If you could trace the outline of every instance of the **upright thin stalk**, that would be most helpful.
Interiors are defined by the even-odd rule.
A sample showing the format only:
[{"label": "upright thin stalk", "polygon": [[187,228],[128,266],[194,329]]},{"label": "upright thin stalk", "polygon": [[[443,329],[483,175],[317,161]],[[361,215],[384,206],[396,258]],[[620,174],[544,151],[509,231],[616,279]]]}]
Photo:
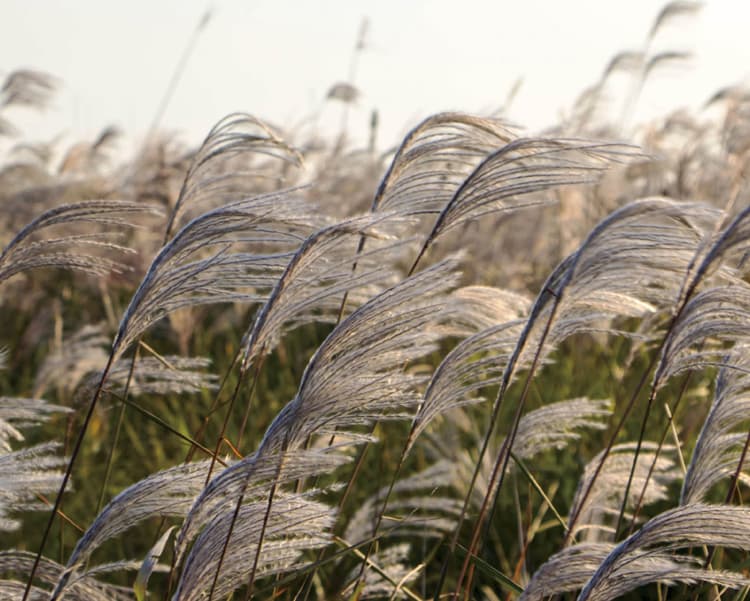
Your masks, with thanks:
[{"label": "upright thin stalk", "polygon": [[[533,377],[541,357],[541,353],[562,299],[564,287],[557,292],[549,290],[553,297],[552,305],[540,340],[535,350],[535,354],[525,380],[523,389],[514,416],[511,431],[504,441],[494,466],[488,485],[488,489],[483,501],[473,532],[471,542],[456,585],[456,597],[459,592],[472,557],[476,552],[481,536],[482,528],[490,506],[494,509],[496,495],[494,491],[496,481],[498,493],[502,486],[510,457],[510,451],[514,441]],[[484,455],[480,455],[478,466],[480,466]],[[494,429],[491,424],[488,432]],[[489,437],[485,437],[485,441],[489,442]]]},{"label": "upright thin stalk", "polygon": [[81,449],[83,440],[96,407],[102,395],[104,384],[113,365],[116,347],[113,347],[92,398],[69,460],[57,495],[40,543],[39,548],[30,571],[22,599],[22,601],[27,601],[32,588],[32,584],[56,515],[58,511],[75,463]]}]

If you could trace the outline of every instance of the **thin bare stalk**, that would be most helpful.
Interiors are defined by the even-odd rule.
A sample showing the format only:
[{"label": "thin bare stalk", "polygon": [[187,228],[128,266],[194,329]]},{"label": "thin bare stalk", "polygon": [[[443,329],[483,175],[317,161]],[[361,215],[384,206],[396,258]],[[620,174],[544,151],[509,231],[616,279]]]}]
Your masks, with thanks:
[{"label": "thin bare stalk", "polygon": [[105,381],[109,374],[114,360],[115,349],[113,348],[90,403],[85,417],[69,460],[57,495],[40,543],[39,548],[30,571],[22,599],[22,601],[27,601],[46,543],[56,516],[61,504],[63,496],[72,472],[73,467],[80,451],[87,430],[95,409],[102,394]]},{"label": "thin bare stalk", "polygon": [[249,415],[251,410],[257,386],[257,382],[260,374],[261,369],[265,359],[265,355],[261,355],[256,364],[248,394],[248,399],[236,443],[236,448],[240,449],[245,430],[249,419]]},{"label": "thin bare stalk", "polygon": [[[109,450],[106,462],[105,475],[101,486],[99,498],[95,514],[98,515],[103,507],[108,482],[110,477],[114,459],[114,455],[119,438],[124,419],[125,411],[127,406],[125,402],[121,402],[113,440]],[[128,376],[125,383],[123,394],[124,399],[128,398],[130,384],[134,374],[135,365],[138,359],[139,352],[139,348],[137,345],[135,351],[131,359],[129,369]]]},{"label": "thin bare stalk", "polygon": [[[674,417],[687,390],[693,372],[691,371],[686,375],[674,404],[670,409],[667,405],[668,413],[668,419],[659,441],[658,445],[654,453],[654,458],[651,463],[638,499],[633,510],[633,516],[631,520],[627,536],[633,534],[636,522],[643,504],[647,488],[656,466],[656,464],[662,450],[670,429],[674,427]],[[617,533],[619,533],[620,523],[625,509],[623,504],[618,521],[616,532],[615,540],[617,540]],[[628,482],[629,486],[634,476],[634,468],[631,466],[631,471],[630,478]]]},{"label": "thin bare stalk", "polygon": [[[512,424],[511,431],[504,441],[495,463],[488,485],[488,489],[479,512],[472,535],[471,542],[456,585],[456,598],[459,593],[472,556],[476,553],[481,537],[482,528],[489,509],[494,513],[497,492],[502,486],[510,457],[510,451],[515,440],[519,424],[533,377],[540,360],[542,350],[548,336],[562,298],[562,290],[556,293],[550,290],[554,298],[547,321],[525,380],[523,389],[517,405]],[[478,465],[482,463],[481,455]],[[467,589],[471,589],[470,583]]]}]

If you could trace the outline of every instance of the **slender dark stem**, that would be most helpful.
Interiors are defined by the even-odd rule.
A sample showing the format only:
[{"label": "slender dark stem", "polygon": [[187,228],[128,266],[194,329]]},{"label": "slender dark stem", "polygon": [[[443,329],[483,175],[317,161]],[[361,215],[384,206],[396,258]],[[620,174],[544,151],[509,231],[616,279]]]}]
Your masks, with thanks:
[{"label": "slender dark stem", "polygon": [[656,356],[654,356],[649,365],[642,375],[619,421],[613,431],[609,439],[606,447],[582,496],[577,509],[570,517],[568,523],[568,530],[561,546],[566,547],[571,541],[575,532],[575,527],[585,504],[588,499],[608,457],[609,457],[617,439],[627,419],[630,414],[647,379],[656,362]]},{"label": "slender dark stem", "polygon": [[169,103],[185,70],[189,59],[197,43],[200,34],[210,19],[211,15],[210,7],[202,14],[201,18],[192,32],[190,37],[169,80],[167,87],[158,107],[148,131],[146,139],[149,140],[153,135],[159,125]]},{"label": "slender dark stem", "polygon": [[243,417],[235,447],[240,450],[245,430],[249,419],[249,415],[251,410],[260,373],[265,357],[264,353],[257,361],[250,386],[246,408]]},{"label": "slender dark stem", "polygon": [[244,499],[244,490],[243,490],[237,500],[231,522],[230,522],[226,538],[221,551],[218,564],[213,579],[209,595],[209,601],[212,601],[216,585],[217,585],[218,579],[223,563],[231,536],[240,510]]},{"label": "slender dark stem", "polygon": [[[724,504],[727,505],[731,503],[737,490],[738,484],[747,455],[750,448],[750,430],[749,430],[744,443],[740,456],[737,467],[731,479],[729,488],[725,497]],[[713,547],[709,552],[704,563],[704,569],[708,568],[712,561],[716,551],[716,547]]]},{"label": "slender dark stem", "polygon": [[[125,402],[121,402],[114,435],[112,443],[108,453],[104,479],[101,487],[100,494],[95,513],[98,515],[103,506],[106,493],[107,485],[109,481],[114,460],[114,456],[124,420],[125,411],[127,406]],[[128,397],[131,383],[134,373],[135,365],[138,359],[139,351],[140,346],[136,346],[135,350],[130,362],[129,370],[123,393],[124,400]]]},{"label": "slender dark stem", "polygon": [[618,539],[627,505],[630,492],[642,446],[649,417],[656,395],[656,391],[652,388],[647,401],[644,415],[641,422],[641,426],[634,453],[627,482],[625,487],[622,501],[618,517],[615,528],[615,541]]},{"label": "slender dark stem", "polygon": [[[482,530],[489,509],[494,513],[497,495],[502,486],[510,457],[510,451],[515,440],[518,428],[533,377],[541,358],[541,353],[560,305],[561,293],[553,294],[554,300],[540,340],[536,348],[533,360],[525,379],[524,386],[515,413],[510,433],[506,438],[497,457],[482,506],[473,531],[471,542],[456,585],[456,598],[463,583],[464,577],[471,561],[471,556],[475,554],[481,538]],[[471,590],[471,583],[466,589]]]},{"label": "slender dark stem", "polygon": [[210,481],[216,460],[220,452],[228,422],[231,416],[233,407],[244,379],[246,371],[241,369],[232,395],[229,401],[220,432],[217,438],[214,450],[206,477],[205,486],[207,486]]},{"label": "slender dark stem", "polygon": [[254,589],[255,579],[265,535],[270,515],[275,494],[276,493],[283,465],[284,451],[282,451],[276,475],[272,486],[270,490],[267,505],[262,524],[256,552],[253,563],[245,596],[245,601],[249,601],[252,595]]},{"label": "slender dark stem", "polygon": [[69,460],[57,495],[40,543],[38,551],[28,577],[22,600],[27,601],[32,587],[33,580],[35,576],[48,538],[57,513],[59,509],[76,460],[81,449],[82,443],[95,409],[102,394],[105,381],[108,376],[114,361],[114,354],[116,349],[113,348],[90,403],[85,417]]},{"label": "slender dark stem", "polygon": [[365,552],[360,569],[355,590],[364,579],[365,568],[369,560],[378,538],[378,530],[381,524],[387,508],[388,503],[393,492],[396,483],[405,462],[407,452],[413,440],[416,429],[416,423],[415,421],[406,440],[396,468],[390,482],[380,510],[376,517],[372,530],[372,541]]},{"label": "slender dark stem", "polygon": [[680,391],[672,407],[669,411],[668,419],[659,441],[654,458],[651,463],[645,481],[633,510],[633,514],[627,536],[629,537],[634,532],[637,519],[643,506],[646,492],[662,450],[670,429],[673,423],[675,415],[688,387],[693,372],[691,370],[687,375],[683,381]]},{"label": "slender dark stem", "polygon": [[[236,353],[230,365],[227,369],[223,377],[212,403],[203,419],[201,424],[196,431],[193,437],[194,440],[200,442],[208,425],[210,416],[216,411],[219,405],[219,400],[228,380],[234,366],[237,362],[239,357],[239,353]],[[185,459],[185,463],[191,461],[198,447],[194,446],[190,448]]]}]

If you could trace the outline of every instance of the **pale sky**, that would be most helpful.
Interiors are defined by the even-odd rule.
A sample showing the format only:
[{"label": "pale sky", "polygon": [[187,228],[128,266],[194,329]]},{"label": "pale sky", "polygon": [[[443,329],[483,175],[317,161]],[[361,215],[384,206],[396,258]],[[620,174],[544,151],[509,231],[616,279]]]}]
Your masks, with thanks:
[{"label": "pale sky", "polygon": [[[358,62],[354,83],[362,93],[349,118],[352,136],[363,140],[372,108],[380,113],[380,148],[393,144],[409,126],[430,113],[448,109],[485,113],[500,107],[517,78],[524,80],[509,113],[513,121],[534,131],[553,124],[585,87],[595,82],[611,57],[620,50],[642,48],[647,32],[663,3],[655,0],[413,0],[128,0],[0,0],[0,76],[18,67],[38,68],[57,76],[62,83],[51,108],[41,115],[21,108],[6,113],[28,138],[46,140],[63,133],[68,140],[94,137],[101,128],[114,123],[135,140],[147,132],[177,62],[202,15],[211,7],[212,17],[200,36],[161,124],[187,143],[197,143],[217,119],[239,109],[288,128],[316,114],[317,129],[334,133],[340,121],[341,104],[323,101],[330,86],[347,78],[355,42],[363,17],[369,18],[367,45]],[[651,117],[681,106],[697,108],[720,87],[745,81],[750,67],[750,43],[746,38],[750,17],[750,3],[743,0],[707,0],[697,16],[680,19],[661,33],[653,49],[688,51],[694,55],[688,64],[666,69],[646,88],[638,106],[640,115]]]}]

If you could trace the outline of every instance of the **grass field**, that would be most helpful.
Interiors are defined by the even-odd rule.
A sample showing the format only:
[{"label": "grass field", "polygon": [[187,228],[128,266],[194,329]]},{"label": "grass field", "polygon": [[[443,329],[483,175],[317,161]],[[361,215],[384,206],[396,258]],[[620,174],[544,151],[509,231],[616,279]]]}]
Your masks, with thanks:
[{"label": "grass field", "polygon": [[[625,127],[656,65],[685,58],[678,53],[621,54],[554,130],[531,136],[497,116],[442,113],[427,117],[387,152],[349,147],[343,134],[334,140],[298,138],[248,114],[230,114],[193,150],[154,134],[133,161],[113,161],[114,129],[64,151],[17,140],[0,161],[0,348],[0,599],[483,599],[746,598],[749,587],[750,511],[744,505],[750,432],[750,269],[750,212],[745,175],[750,139],[750,95],[740,86],[717,91],[700,115],[679,111],[654,123]],[[12,139],[7,106],[39,107],[54,93],[54,81],[43,73],[21,69],[8,75],[0,94],[0,135]],[[624,116],[604,102],[610,76],[631,80]],[[670,19],[696,10],[692,3],[672,2],[658,15],[651,37]]]}]

